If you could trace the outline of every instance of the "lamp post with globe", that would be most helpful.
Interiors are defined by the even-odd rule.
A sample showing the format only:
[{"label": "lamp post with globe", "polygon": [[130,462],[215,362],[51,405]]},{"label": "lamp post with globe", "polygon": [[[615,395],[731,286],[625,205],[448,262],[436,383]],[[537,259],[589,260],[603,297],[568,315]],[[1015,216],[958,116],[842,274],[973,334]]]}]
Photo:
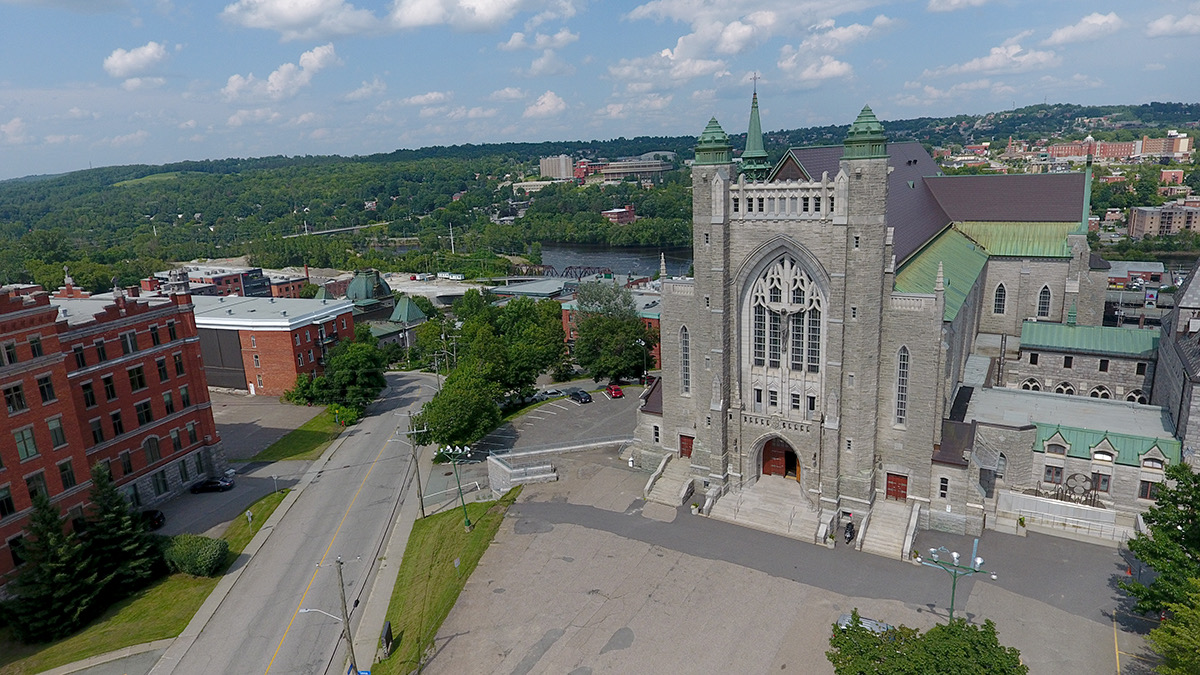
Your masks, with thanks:
[{"label": "lamp post with globe", "polygon": [[[960,563],[960,554],[955,551],[950,551],[943,546],[929,549],[929,559],[923,559],[919,555],[915,560],[923,565],[938,568],[952,575],[952,587],[949,617],[953,621],[957,581],[960,577],[969,576],[980,573],[989,574],[992,580],[997,579],[997,574],[983,569],[984,560],[977,556],[978,538],[976,538],[973,545],[972,554],[967,566]],[[942,553],[948,553],[953,561],[947,561],[940,558]]]}]

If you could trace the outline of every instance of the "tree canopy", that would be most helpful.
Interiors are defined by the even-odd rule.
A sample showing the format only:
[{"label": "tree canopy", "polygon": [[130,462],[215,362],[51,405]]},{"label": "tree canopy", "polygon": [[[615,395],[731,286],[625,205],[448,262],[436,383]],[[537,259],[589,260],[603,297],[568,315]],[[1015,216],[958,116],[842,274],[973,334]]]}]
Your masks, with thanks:
[{"label": "tree canopy", "polygon": [[1189,580],[1185,602],[1166,604],[1170,617],[1149,633],[1148,639],[1154,651],[1162,657],[1162,661],[1155,669],[1161,675],[1194,675],[1200,672],[1200,579],[1194,578]]},{"label": "tree canopy", "polygon": [[836,675],[927,675],[932,672],[941,675],[1000,675],[1005,674],[1020,675],[1028,672],[1028,668],[1021,663],[1019,650],[999,644],[995,623],[987,619],[982,626],[970,624],[961,617],[933,627],[923,634],[916,629],[900,626],[879,634],[863,626],[858,611],[853,610],[851,624],[844,628],[834,624],[827,657],[834,667]]},{"label": "tree canopy", "polygon": [[1200,578],[1200,481],[1200,475],[1188,463],[1180,462],[1168,466],[1164,472],[1168,482],[1160,484],[1156,503],[1142,515],[1147,528],[1128,541],[1128,548],[1137,558],[1155,571],[1156,576],[1148,586],[1134,580],[1124,581],[1119,585],[1136,599],[1138,611],[1162,611],[1172,604],[1185,604],[1192,590],[1191,579]]},{"label": "tree canopy", "polygon": [[648,326],[640,319],[630,290],[614,283],[586,283],[579,286],[577,297],[576,337],[573,354],[579,365],[598,382],[605,378],[611,381],[640,376],[651,363],[651,353],[659,338],[656,330]]}]

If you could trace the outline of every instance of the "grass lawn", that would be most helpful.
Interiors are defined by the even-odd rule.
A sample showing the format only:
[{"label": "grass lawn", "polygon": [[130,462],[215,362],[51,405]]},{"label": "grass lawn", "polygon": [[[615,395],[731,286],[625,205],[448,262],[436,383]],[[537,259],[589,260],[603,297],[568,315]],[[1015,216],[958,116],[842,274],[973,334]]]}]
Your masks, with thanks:
[{"label": "grass lawn", "polygon": [[426,650],[455,603],[463,587],[491,542],[508,508],[521,492],[519,486],[498,501],[467,504],[467,508],[475,528],[471,533],[465,533],[461,508],[448,511],[416,521],[410,536],[386,616],[391,621],[394,640],[393,655],[373,667],[372,672],[384,675],[401,675],[418,669],[418,659]]},{"label": "grass lawn", "polygon": [[[183,574],[172,574],[113,606],[103,615],[77,634],[59,641],[37,645],[25,645],[13,639],[7,629],[0,630],[0,675],[10,675],[39,672],[125,647],[178,636],[217,584],[219,577],[195,577]],[[286,490],[265,496],[249,508],[254,513],[253,526],[248,526],[244,518],[237,519],[228,528],[223,536],[230,544],[229,565],[236,558],[283,499]]]},{"label": "grass lawn", "polygon": [[313,460],[318,458],[343,429],[334,419],[333,413],[326,409],[312,419],[274,443],[270,446],[250,459],[250,461]]}]

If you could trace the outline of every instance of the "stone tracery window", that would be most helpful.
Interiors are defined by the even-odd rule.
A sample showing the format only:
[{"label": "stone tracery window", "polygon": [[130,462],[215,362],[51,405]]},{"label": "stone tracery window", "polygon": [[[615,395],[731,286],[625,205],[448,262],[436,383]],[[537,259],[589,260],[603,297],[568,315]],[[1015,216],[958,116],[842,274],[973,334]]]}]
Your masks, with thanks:
[{"label": "stone tracery window", "polygon": [[754,282],[751,291],[752,323],[752,363],[756,366],[781,367],[786,363],[791,370],[806,370],[812,373],[820,373],[821,357],[821,296],[814,280],[790,257],[785,256],[770,267]]}]

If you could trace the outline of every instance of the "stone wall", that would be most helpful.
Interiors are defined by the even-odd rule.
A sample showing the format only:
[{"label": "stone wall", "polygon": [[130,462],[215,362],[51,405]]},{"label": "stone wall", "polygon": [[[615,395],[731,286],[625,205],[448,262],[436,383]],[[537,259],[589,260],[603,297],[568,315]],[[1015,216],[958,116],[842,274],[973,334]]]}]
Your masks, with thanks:
[{"label": "stone wall", "polygon": [[[1090,396],[1097,387],[1104,387],[1109,393],[1109,398],[1124,400],[1133,393],[1135,401],[1138,393],[1149,402],[1155,372],[1156,356],[1141,358],[1130,358],[1111,355],[1092,354],[1031,348],[1023,349],[1017,359],[1008,360],[1005,370],[1005,386],[1012,388],[1032,388],[1032,384],[1025,386],[1028,380],[1036,381],[1040,391],[1055,392],[1058,385],[1069,384],[1073,389],[1075,395]],[[1101,361],[1107,361],[1107,372],[1101,372]],[[1069,368],[1064,365],[1068,356],[1072,362]],[[1037,364],[1031,363],[1036,353]],[[1139,366],[1144,372],[1138,374]]]}]

